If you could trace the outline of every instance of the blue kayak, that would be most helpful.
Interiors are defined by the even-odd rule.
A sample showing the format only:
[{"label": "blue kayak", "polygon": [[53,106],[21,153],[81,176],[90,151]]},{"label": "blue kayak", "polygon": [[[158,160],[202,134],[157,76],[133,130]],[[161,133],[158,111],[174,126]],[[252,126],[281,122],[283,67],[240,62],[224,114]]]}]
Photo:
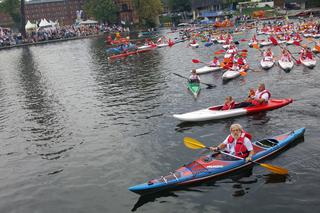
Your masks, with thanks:
[{"label": "blue kayak", "polygon": [[[143,195],[153,193],[167,189],[173,189],[180,186],[185,186],[189,184],[200,183],[206,180],[224,175],[241,169],[245,167],[251,166],[254,162],[245,162],[245,160],[237,158],[226,153],[220,152],[222,153],[216,153],[203,156],[192,162],[179,168],[175,171],[165,176],[155,179],[149,180],[148,182],[129,187],[129,190],[135,193]],[[293,143],[298,138],[303,136],[306,128],[301,128],[287,133],[253,142],[253,146],[255,153],[252,160],[256,162],[260,161],[279,152]]]}]

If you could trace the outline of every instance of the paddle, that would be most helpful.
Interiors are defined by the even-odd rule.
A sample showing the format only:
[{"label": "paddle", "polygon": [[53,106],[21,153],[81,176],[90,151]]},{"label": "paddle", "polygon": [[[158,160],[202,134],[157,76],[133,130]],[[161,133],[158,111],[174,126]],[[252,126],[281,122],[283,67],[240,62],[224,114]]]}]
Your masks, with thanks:
[{"label": "paddle", "polygon": [[[208,90],[209,89],[216,87],[216,85],[206,83],[202,82],[199,83],[206,85]],[[188,80],[190,79],[177,73],[172,73],[175,75]]]},{"label": "paddle", "polygon": [[[193,138],[189,137],[185,137],[184,140],[184,142],[185,146],[191,149],[203,149],[203,148],[211,150],[210,149],[210,148],[206,146],[197,140]],[[288,174],[288,170],[284,168],[277,166],[272,165],[264,163],[259,163],[255,161],[249,161],[251,162],[261,166],[265,168],[274,173],[284,175]],[[218,152],[229,155],[235,157],[239,159],[244,159],[221,151]]]},{"label": "paddle", "polygon": [[208,65],[208,63],[203,62],[197,59],[192,59],[192,63],[202,63]]}]

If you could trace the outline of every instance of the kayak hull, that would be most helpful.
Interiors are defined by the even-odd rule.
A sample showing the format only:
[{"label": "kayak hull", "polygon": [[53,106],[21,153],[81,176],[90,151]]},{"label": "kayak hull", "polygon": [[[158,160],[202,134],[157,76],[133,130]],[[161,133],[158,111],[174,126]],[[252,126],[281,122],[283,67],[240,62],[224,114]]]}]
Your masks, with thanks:
[{"label": "kayak hull", "polygon": [[272,60],[268,60],[262,59],[260,62],[261,67],[264,69],[269,69],[273,67],[274,63],[274,61]]},{"label": "kayak hull", "polygon": [[294,62],[292,61],[285,61],[279,60],[278,63],[281,69],[282,69],[287,72],[290,72],[294,65]]},{"label": "kayak hull", "polygon": [[309,60],[310,59],[304,60],[301,58],[300,59],[301,63],[305,66],[311,69],[315,67],[316,65],[316,60],[315,59]]},{"label": "kayak hull", "polygon": [[[225,158],[229,154],[220,153],[222,154],[216,153],[203,156],[188,164],[181,167],[169,174],[156,179],[149,180],[148,182],[136,185],[128,188],[132,192],[142,195],[158,192],[164,190],[172,189],[193,184],[198,184],[211,179],[214,178],[223,176],[253,165],[253,162],[247,162],[243,159],[238,159],[233,157]],[[255,153],[252,158],[253,161],[260,161],[282,151],[295,142],[297,138],[303,137],[306,128],[301,128],[287,133],[272,137],[266,138],[253,142],[253,146]]]},{"label": "kayak hull", "polygon": [[293,100],[289,98],[287,99],[270,99],[268,103],[269,104],[258,106],[251,106],[239,108],[236,108],[228,110],[220,110],[222,107],[222,105],[213,106],[208,108],[182,114],[174,114],[173,117],[181,121],[188,122],[198,122],[212,120],[222,119],[239,116],[249,114],[265,111],[268,111],[283,107],[293,102]]},{"label": "kayak hull", "polygon": [[197,98],[200,92],[201,88],[199,83],[188,83],[187,88],[188,86],[188,89],[192,94],[194,97],[195,98]]},{"label": "kayak hull", "polygon": [[221,70],[221,67],[215,67],[206,66],[196,69],[196,73],[199,74],[204,74],[209,72]]},{"label": "kayak hull", "polygon": [[143,50],[139,50],[125,53],[114,55],[113,55],[107,58],[110,59],[108,60],[119,58],[123,58],[128,56],[137,54],[153,50],[151,49],[141,49]]}]

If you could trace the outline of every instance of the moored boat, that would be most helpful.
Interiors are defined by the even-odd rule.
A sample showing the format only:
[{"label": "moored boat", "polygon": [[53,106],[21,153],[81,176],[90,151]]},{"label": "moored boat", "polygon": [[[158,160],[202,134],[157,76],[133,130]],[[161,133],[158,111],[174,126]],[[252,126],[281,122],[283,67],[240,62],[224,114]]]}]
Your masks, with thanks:
[{"label": "moored boat", "polygon": [[156,179],[152,179],[147,182],[127,188],[131,191],[141,195],[153,193],[165,190],[173,189],[178,187],[187,186],[191,184],[198,184],[210,179],[220,177],[250,166],[254,163],[265,159],[280,152],[295,142],[297,138],[303,137],[306,128],[301,128],[296,130],[275,136],[266,138],[253,142],[253,148],[255,153],[252,158],[252,161],[247,162],[243,159],[240,159],[223,152],[210,154],[208,155],[202,156],[194,161],[183,166],[165,176]]},{"label": "moored boat", "polygon": [[249,106],[245,107],[237,108],[238,107],[240,103],[237,103],[233,109],[227,110],[221,110],[223,105],[212,106],[208,108],[182,114],[174,114],[173,117],[179,120],[187,122],[195,122],[211,120],[222,119],[232,117],[249,114],[255,113],[263,111],[267,111],[277,109],[292,103],[293,99],[287,98],[289,99],[270,99],[267,104],[263,105],[255,106]]}]

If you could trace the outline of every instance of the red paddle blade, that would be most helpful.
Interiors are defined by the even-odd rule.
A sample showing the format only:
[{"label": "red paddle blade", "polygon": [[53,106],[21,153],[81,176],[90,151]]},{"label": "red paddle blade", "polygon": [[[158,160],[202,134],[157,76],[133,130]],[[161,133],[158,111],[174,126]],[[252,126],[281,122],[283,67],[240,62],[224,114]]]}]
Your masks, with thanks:
[{"label": "red paddle blade", "polygon": [[240,39],[240,42],[244,42],[248,40],[246,39]]},{"label": "red paddle blade", "polygon": [[196,59],[192,59],[192,63],[200,63],[200,60]]}]

